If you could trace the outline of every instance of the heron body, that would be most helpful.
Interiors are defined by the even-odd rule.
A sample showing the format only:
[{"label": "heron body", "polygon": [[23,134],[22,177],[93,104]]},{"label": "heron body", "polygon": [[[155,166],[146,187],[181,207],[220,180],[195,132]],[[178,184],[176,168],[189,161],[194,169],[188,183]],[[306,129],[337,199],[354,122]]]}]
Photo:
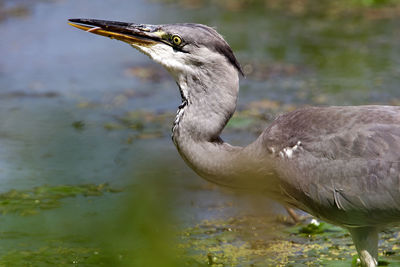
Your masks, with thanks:
[{"label": "heron body", "polygon": [[197,24],[182,24],[148,25],[88,19],[71,19],[71,25],[90,32],[124,41],[162,65],[171,73],[178,85],[182,99],[172,128],[172,139],[182,157],[191,168],[202,177],[219,185],[260,191],[288,205],[296,207],[325,220],[349,229],[363,266],[377,266],[378,231],[400,221],[400,107],[390,106],[320,107],[303,108],[280,116],[266,128],[254,142],[245,147],[232,146],[221,139],[220,134],[235,111],[239,87],[239,76],[242,70],[231,49],[222,37],[213,28]]}]

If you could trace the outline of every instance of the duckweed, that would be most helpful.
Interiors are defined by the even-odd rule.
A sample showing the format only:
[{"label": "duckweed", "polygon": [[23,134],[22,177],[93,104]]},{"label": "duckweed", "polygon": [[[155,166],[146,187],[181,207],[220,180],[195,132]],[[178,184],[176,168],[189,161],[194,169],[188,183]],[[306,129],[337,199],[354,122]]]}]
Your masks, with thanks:
[{"label": "duckweed", "polygon": [[[314,223],[297,225],[289,227],[285,224],[274,221],[270,218],[252,217],[231,218],[224,222],[220,220],[215,222],[205,221],[195,227],[186,229],[182,235],[183,236],[180,247],[185,253],[185,257],[200,263],[212,266],[356,266],[357,254],[349,234],[342,228],[322,222],[318,225]],[[393,235],[397,228],[382,236],[383,242],[380,253],[380,265],[396,266],[400,262],[398,242],[394,240]],[[229,238],[225,238],[228,232]]]},{"label": "duckweed", "polygon": [[0,194],[0,214],[7,214],[11,213],[24,216],[37,214],[42,210],[58,208],[61,204],[60,200],[69,197],[74,197],[79,195],[86,196],[100,196],[107,192],[120,192],[120,190],[113,188],[107,183],[102,184],[66,185],[49,186],[47,185],[36,187],[30,190],[16,190],[14,189],[4,193]]}]

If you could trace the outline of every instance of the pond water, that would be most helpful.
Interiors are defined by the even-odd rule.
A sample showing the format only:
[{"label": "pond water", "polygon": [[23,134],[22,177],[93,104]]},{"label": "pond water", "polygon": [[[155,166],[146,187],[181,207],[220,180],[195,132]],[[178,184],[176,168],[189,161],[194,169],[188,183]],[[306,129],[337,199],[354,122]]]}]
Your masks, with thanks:
[{"label": "pond water", "polygon": [[[400,104],[400,19],[390,7],[343,6],[311,8],[307,0],[283,7],[273,1],[132,1],[2,0],[0,4],[0,188],[4,210],[0,218],[0,252],[0,266],[13,262],[30,263],[34,266],[73,264],[82,266],[93,264],[113,265],[123,261],[136,246],[150,247],[170,241],[169,226],[173,220],[177,226],[171,232],[193,227],[200,222],[247,215],[274,216],[283,208],[261,196],[250,196],[218,188],[200,179],[182,161],[170,139],[170,129],[180,98],[175,83],[162,68],[125,44],[79,31],[67,25],[68,18],[95,18],[156,24],[180,22],[196,22],[215,26],[231,45],[246,74],[241,80],[238,114],[222,136],[235,145],[246,145],[279,113],[306,105]],[[83,185],[99,186],[105,183],[111,188],[95,190],[75,189]],[[159,253],[168,253],[173,267],[172,251],[155,250]],[[114,256],[98,258],[105,250]],[[130,266],[147,266],[133,261]],[[73,185],[73,188],[57,188],[61,185]],[[14,188],[20,193],[10,194]],[[34,206],[45,202],[47,206]],[[130,238],[139,240],[136,245]],[[152,258],[150,252],[144,255]]]}]

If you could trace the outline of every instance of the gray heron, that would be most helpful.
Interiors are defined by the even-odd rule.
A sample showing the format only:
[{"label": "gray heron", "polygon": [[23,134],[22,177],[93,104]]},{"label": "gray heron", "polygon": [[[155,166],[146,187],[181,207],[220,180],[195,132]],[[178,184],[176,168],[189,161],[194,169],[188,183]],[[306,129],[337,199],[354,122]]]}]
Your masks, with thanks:
[{"label": "gray heron", "polygon": [[239,77],[243,72],[229,45],[217,31],[205,25],[188,23],[176,24],[152,25],[89,19],[69,19],[71,25],[92,33],[124,41],[166,68],[176,81],[182,98],[172,129],[172,139],[183,159],[198,175],[218,185],[261,191],[287,205],[298,208],[324,220],[348,229],[357,250],[362,266],[376,266],[378,254],[378,235],[380,230],[400,221],[400,106],[350,106],[306,107],[281,115],[270,124],[254,142],[245,147],[232,146],[221,139],[220,134],[236,109],[239,86]]}]

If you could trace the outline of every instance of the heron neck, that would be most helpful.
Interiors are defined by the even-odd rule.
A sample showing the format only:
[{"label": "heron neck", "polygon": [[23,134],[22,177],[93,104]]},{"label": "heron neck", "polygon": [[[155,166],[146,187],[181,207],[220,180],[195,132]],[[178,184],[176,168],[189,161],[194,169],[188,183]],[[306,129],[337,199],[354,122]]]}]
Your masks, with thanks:
[{"label": "heron neck", "polygon": [[[239,85],[239,80],[236,70],[232,69],[236,74],[228,73],[210,73],[208,77],[194,76],[178,77],[177,82],[181,91],[182,99],[182,103],[177,113],[176,119],[174,123],[172,138],[180,154],[191,168],[202,177],[214,183],[226,186],[240,188],[249,187],[251,183],[248,178],[252,175],[253,157],[248,154],[246,148],[230,145],[222,141],[220,134],[227,123],[235,111]],[[223,81],[216,85],[203,82],[214,80]],[[224,79],[225,75],[231,79]]]}]

